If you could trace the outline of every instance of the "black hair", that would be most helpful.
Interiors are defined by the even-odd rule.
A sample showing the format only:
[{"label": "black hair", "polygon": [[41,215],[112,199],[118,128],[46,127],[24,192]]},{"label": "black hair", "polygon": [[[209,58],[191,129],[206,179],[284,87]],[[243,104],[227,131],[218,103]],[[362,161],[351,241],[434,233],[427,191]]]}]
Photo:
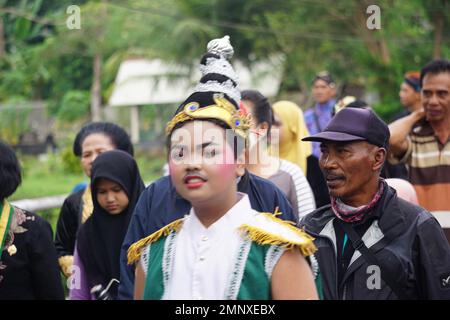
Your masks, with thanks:
[{"label": "black hair", "polygon": [[433,74],[435,75],[441,73],[449,73],[450,75],[450,60],[444,59],[436,59],[438,60],[433,60],[428,63],[421,71],[420,76],[420,87],[423,87],[423,81],[424,77],[428,74]]},{"label": "black hair", "polygon": [[237,160],[238,157],[246,147],[246,142],[244,138],[234,133],[231,129],[229,125],[222,121],[214,118],[206,118],[204,119],[195,119],[177,123],[167,137],[166,142],[166,146],[169,153],[170,153],[171,141],[171,137],[173,132],[177,129],[194,120],[199,121],[207,121],[212,123],[226,130],[226,134],[232,134],[231,137],[226,136],[226,141],[230,143],[233,142],[232,146],[234,154],[234,160]]},{"label": "black hair", "polygon": [[271,106],[267,98],[257,90],[245,90],[241,92],[241,100],[246,100],[252,102],[254,106],[253,111],[254,118],[259,125],[265,121],[268,125],[267,137],[270,137],[270,133],[274,120],[274,114]]},{"label": "black hair", "polygon": [[82,145],[84,141],[89,135],[94,134],[102,134],[110,138],[116,149],[124,151],[128,153],[133,156],[134,154],[134,149],[131,140],[129,136],[125,130],[119,126],[113,123],[105,122],[93,122],[84,126],[78,133],[74,141],[73,147],[73,151],[76,156],[80,157],[82,153]]},{"label": "black hair", "polygon": [[13,149],[9,145],[4,142],[0,140],[0,202],[12,195],[16,190],[20,184],[22,180],[21,169],[19,162]]},{"label": "black hair", "polygon": [[336,84],[334,80],[330,74],[326,72],[321,72],[315,76],[312,82],[313,86],[315,84],[317,80],[321,80],[327,83],[327,85],[335,86]]}]

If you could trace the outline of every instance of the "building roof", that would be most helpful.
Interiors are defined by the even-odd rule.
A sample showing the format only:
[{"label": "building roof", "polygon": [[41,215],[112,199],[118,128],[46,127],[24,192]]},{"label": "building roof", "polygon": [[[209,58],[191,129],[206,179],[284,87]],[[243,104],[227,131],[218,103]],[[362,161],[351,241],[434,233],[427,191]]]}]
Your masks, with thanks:
[{"label": "building roof", "polygon": [[[154,104],[176,104],[180,103],[188,97],[193,91],[194,87],[200,78],[200,73],[196,67],[190,72],[189,68],[182,66],[165,62],[159,59],[150,60],[146,59],[131,59],[122,61],[115,82],[114,88],[109,100],[109,106],[121,106],[143,105]],[[278,92],[281,81],[283,59],[279,56],[266,61],[253,64],[251,69],[247,67],[242,63],[237,61],[233,64],[239,78],[239,86],[241,90],[248,89],[253,89],[258,90],[267,97],[275,96]]]}]

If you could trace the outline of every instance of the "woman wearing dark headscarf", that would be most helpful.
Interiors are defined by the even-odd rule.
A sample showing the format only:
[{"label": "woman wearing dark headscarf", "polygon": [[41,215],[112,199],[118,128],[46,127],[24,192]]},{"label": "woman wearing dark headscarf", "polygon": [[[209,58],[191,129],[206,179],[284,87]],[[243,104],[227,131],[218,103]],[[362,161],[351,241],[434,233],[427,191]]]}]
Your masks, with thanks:
[{"label": "woman wearing dark headscarf", "polygon": [[49,223],[37,215],[11,205],[7,200],[15,191],[21,182],[21,169],[17,158],[12,148],[6,144],[0,141],[0,300],[10,299],[14,300],[55,299],[65,299],[58,266],[56,251],[53,244],[52,230]]},{"label": "woman wearing dark headscarf", "polygon": [[[92,213],[93,207],[90,187],[88,186],[71,194],[64,202],[60,212],[56,230],[55,244],[58,254],[60,267],[66,277],[70,276],[77,231]],[[86,125],[79,131],[74,141],[73,150],[74,154],[79,158],[84,171],[87,176],[91,178],[91,172],[92,164],[98,155],[106,151],[115,149],[122,150],[133,156],[133,146],[129,137],[125,130],[116,124],[105,122],[94,122]]]},{"label": "woman wearing dark headscarf", "polygon": [[[75,279],[79,279],[78,283],[74,282],[70,292],[70,298],[74,300],[95,299],[116,299],[120,273],[120,251],[123,240],[127,231],[128,225],[136,203],[141,193],[145,187],[140,175],[138,167],[134,159],[128,154],[119,150],[112,150],[102,154],[95,160],[92,168],[91,185],[93,204],[93,214],[80,229],[77,241],[74,258],[74,272],[71,276]],[[78,273],[80,277],[76,278]]]}]

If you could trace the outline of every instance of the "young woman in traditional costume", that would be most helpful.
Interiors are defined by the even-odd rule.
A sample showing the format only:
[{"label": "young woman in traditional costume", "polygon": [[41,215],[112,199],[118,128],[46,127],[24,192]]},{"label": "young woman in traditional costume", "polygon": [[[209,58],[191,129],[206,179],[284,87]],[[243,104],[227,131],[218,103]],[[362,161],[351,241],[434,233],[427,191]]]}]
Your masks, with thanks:
[{"label": "young woman in traditional costume", "polygon": [[70,299],[75,300],[105,299],[116,299],[120,273],[120,249],[127,230],[130,219],[136,203],[145,186],[142,180],[135,160],[127,153],[120,150],[113,150],[101,154],[93,163],[91,181],[91,185],[93,200],[93,213],[81,228],[78,235],[74,258],[74,272],[72,277],[79,277],[78,287],[74,286],[70,292]]},{"label": "young woman in traditional costume", "polygon": [[21,182],[21,169],[17,158],[11,147],[0,141],[0,300],[10,299],[14,300],[55,299],[64,299],[64,293],[61,281],[56,252],[53,242],[52,230],[49,223],[37,215],[11,205],[7,200],[15,191]]},{"label": "young woman in traditional costume", "polygon": [[242,114],[238,108],[240,97],[234,71],[228,61],[233,53],[228,36],[208,43],[208,52],[201,61],[202,78],[194,93],[181,105],[176,115],[167,125],[170,175],[177,192],[192,204],[192,208],[187,216],[175,221],[131,246],[128,252],[129,263],[136,263],[135,299],[316,299],[317,295],[311,271],[304,257],[315,251],[313,239],[292,225],[277,218],[272,213],[260,213],[252,209],[247,195],[237,191],[236,180],[244,174],[245,164],[243,152],[250,126],[249,117]]}]

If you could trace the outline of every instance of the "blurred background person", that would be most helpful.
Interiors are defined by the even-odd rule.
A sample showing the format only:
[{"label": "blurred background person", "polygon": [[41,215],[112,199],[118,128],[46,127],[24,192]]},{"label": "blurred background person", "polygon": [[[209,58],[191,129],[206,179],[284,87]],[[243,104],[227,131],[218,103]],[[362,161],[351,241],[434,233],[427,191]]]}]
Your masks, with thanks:
[{"label": "blurred background person", "polygon": [[392,123],[389,126],[391,132],[390,145],[391,156],[389,160],[393,163],[403,163],[408,165],[409,175],[408,179],[413,185],[416,191],[420,205],[430,211],[441,211],[450,214],[450,86],[450,60],[443,59],[430,61],[421,71],[421,100],[423,104],[423,109],[414,110],[411,114]]},{"label": "blurred background person", "polygon": [[[326,126],[332,118],[334,107],[336,103],[335,97],[336,95],[336,83],[328,72],[322,71],[316,75],[313,81],[312,93],[315,104],[313,107],[306,110],[304,117],[308,130],[311,135],[321,132]],[[312,152],[318,159],[320,156],[320,151],[319,144],[313,141],[312,146]]]},{"label": "blurred background person", "polygon": [[[324,178],[320,171],[318,158],[312,154],[312,148],[310,143],[301,142],[302,138],[308,136],[308,130],[305,123],[302,110],[295,103],[288,101],[280,101],[273,104],[274,120],[273,125],[274,131],[272,144],[279,143],[273,150],[278,150],[279,154],[274,156],[279,156],[279,158],[287,160],[299,166],[306,174],[306,176],[314,195],[316,206],[317,208],[330,203],[330,199]],[[275,133],[279,134],[278,138]]]},{"label": "blurred background person", "polygon": [[[83,187],[77,186],[78,191],[74,192],[66,198],[61,208],[56,229],[55,245],[58,253],[60,268],[66,277],[70,276],[70,269],[73,263],[73,256],[76,239],[76,235],[79,228],[92,214],[93,206],[91,192],[89,185]],[[105,122],[95,122],[85,125],[78,133],[74,141],[73,150],[74,154],[79,157],[83,170],[87,177],[91,176],[92,165],[97,156],[106,151],[117,149],[122,150],[132,155],[134,154],[132,142],[126,131],[116,124]]]},{"label": "blurred background person", "polygon": [[92,168],[91,185],[94,209],[92,214],[81,228],[78,235],[74,257],[74,265],[81,275],[79,288],[75,288],[70,291],[70,300],[116,300],[120,274],[120,256],[121,246],[126,233],[130,219],[138,199],[145,187],[136,162],[130,154],[120,150],[112,150],[101,154],[94,162]]},{"label": "blurred background person", "polygon": [[0,300],[64,299],[64,294],[58,264],[56,251],[53,242],[53,233],[50,225],[46,220],[35,214],[10,205],[7,200],[16,190],[22,181],[22,172],[17,158],[12,148],[0,140],[0,262]]},{"label": "blurred background person", "polygon": [[420,84],[420,72],[416,71],[411,71],[406,73],[403,81],[400,87],[399,94],[401,105],[405,108],[393,118],[396,120],[408,115],[413,111],[421,109],[422,107],[420,92],[421,89]]},{"label": "blurred background person", "polygon": [[[249,159],[247,165],[247,169],[252,173],[271,181],[284,192],[291,204],[295,215],[301,217],[313,211],[316,207],[313,193],[303,171],[298,165],[286,160],[282,160],[276,157],[269,155],[268,150],[270,147],[270,139],[273,120],[273,111],[267,98],[258,91],[254,90],[245,90],[241,92],[241,102],[250,113],[252,117],[252,126],[250,134]],[[306,159],[304,159],[305,164],[306,166]]]}]

